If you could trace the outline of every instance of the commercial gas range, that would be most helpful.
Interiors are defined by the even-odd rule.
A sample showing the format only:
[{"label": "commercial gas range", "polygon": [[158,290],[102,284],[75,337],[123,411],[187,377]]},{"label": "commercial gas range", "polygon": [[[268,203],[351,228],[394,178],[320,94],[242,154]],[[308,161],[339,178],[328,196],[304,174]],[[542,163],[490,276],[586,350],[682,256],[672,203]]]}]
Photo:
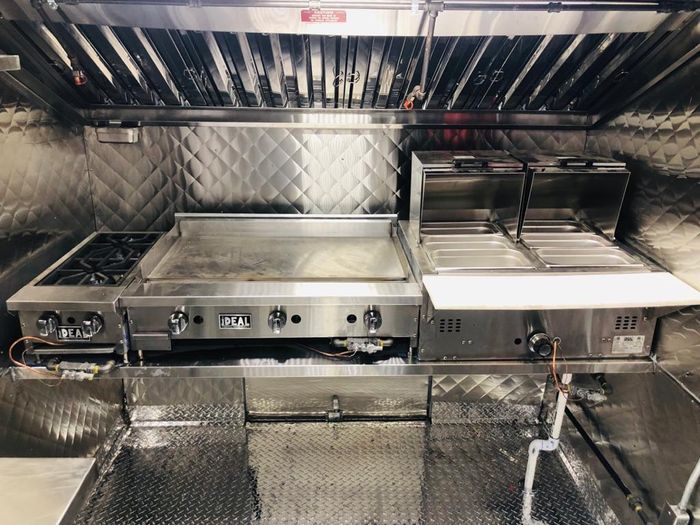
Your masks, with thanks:
[{"label": "commercial gas range", "polygon": [[175,227],[161,238],[139,265],[139,276],[124,292],[120,300],[128,315],[133,348],[138,351],[169,350],[175,343],[196,340],[341,338],[377,339],[404,338],[416,341],[418,312],[422,295],[397,238],[397,220],[395,216],[350,217],[346,216],[230,215],[177,215]]},{"label": "commercial gas range", "polygon": [[424,298],[421,314],[418,359],[426,360],[514,359],[549,358],[556,342],[567,358],[643,357],[650,353],[658,316],[683,306],[700,303],[699,292],[615,240],[614,236],[629,176],[624,164],[615,160],[580,156],[535,155],[524,153],[465,151],[461,152],[417,152],[413,154],[410,218],[400,223],[400,235],[417,278],[423,284]]},{"label": "commercial gas range", "polygon": [[423,361],[514,360],[547,360],[557,344],[570,359],[649,356],[658,316],[683,306],[700,304],[699,292],[615,240],[615,231],[629,176],[624,164],[610,159],[478,151],[470,152],[426,152],[413,154],[409,220],[401,221],[394,215],[352,216],[305,216],[250,214],[176,214],[174,227],[166,233],[96,233],[8,300],[8,309],[19,312],[23,335],[42,338],[27,344],[34,354],[116,353],[128,357],[163,352],[263,345],[282,356],[290,344],[335,355],[377,354],[396,342],[411,356]]},{"label": "commercial gas range", "polygon": [[398,340],[405,340],[408,348],[416,345],[421,292],[397,238],[397,216],[326,216],[177,214],[174,227],[165,234],[99,233],[89,238],[8,301],[9,308],[19,312],[24,335],[35,336],[62,346],[31,345],[34,353],[94,353],[168,351],[177,346],[193,348],[208,341],[283,340],[310,340],[319,338],[336,347],[374,353]]},{"label": "commercial gas range", "polygon": [[7,302],[8,310],[18,312],[23,335],[62,344],[58,346],[29,345],[35,353],[66,354],[84,353],[125,355],[129,345],[129,336],[125,314],[119,303],[120,296],[136,274],[136,268],[144,255],[160,237],[160,233],[146,232],[131,232],[107,233],[93,233],[67,254],[11,297]]}]

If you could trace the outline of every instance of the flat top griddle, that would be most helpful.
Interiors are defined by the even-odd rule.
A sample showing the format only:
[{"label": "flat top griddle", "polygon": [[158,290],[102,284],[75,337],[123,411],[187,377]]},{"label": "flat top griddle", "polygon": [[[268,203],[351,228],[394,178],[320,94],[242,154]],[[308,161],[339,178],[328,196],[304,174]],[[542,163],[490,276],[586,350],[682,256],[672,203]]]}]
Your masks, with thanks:
[{"label": "flat top griddle", "polygon": [[205,280],[272,281],[406,281],[407,273],[399,257],[396,244],[391,237],[380,238],[308,237],[205,236],[201,237],[179,237],[161,261],[147,277],[148,281],[172,280],[195,281]]}]

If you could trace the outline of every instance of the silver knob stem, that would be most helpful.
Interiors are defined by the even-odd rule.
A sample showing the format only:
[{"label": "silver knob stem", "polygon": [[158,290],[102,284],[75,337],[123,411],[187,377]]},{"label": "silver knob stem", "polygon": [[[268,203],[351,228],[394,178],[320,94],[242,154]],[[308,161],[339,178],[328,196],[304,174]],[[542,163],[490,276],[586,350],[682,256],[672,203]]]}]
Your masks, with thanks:
[{"label": "silver knob stem", "polygon": [[268,325],[269,327],[275,335],[279,335],[286,324],[287,319],[286,315],[283,311],[279,310],[274,310],[268,317]]},{"label": "silver knob stem", "polygon": [[59,323],[58,318],[55,314],[44,314],[39,317],[36,324],[39,332],[40,336],[46,337],[55,332],[56,332]]},{"label": "silver knob stem", "polygon": [[364,316],[364,321],[368,331],[368,335],[376,335],[378,331],[382,324],[382,319],[381,315],[378,310],[371,309],[366,312]]},{"label": "silver knob stem", "polygon": [[168,320],[168,327],[171,334],[175,335],[179,335],[185,331],[188,325],[189,321],[188,316],[184,312],[176,311],[171,314]]},{"label": "silver knob stem", "polygon": [[545,358],[550,356],[553,350],[553,341],[551,337],[545,333],[539,332],[530,336],[528,340],[528,347],[531,352],[541,357]]},{"label": "silver knob stem", "polygon": [[102,317],[97,314],[91,314],[82,323],[82,327],[83,333],[85,337],[92,337],[96,335],[100,332],[103,327],[104,323]]}]

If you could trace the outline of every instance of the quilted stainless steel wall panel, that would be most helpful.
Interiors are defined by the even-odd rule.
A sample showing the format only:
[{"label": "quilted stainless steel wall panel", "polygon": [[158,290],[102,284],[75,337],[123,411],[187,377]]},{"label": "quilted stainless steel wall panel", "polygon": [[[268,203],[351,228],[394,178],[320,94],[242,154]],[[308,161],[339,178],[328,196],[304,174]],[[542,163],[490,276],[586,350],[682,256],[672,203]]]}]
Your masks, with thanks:
[{"label": "quilted stainless steel wall panel", "polygon": [[[700,58],[695,58],[600,129],[589,133],[586,149],[593,153],[615,156],[627,162],[632,174],[630,187],[621,218],[618,236],[647,254],[691,284],[700,288],[700,103],[697,95],[697,79],[700,74]],[[615,391],[608,402],[589,411],[590,422],[597,434],[598,441],[604,445],[631,486],[658,512],[664,501],[677,502],[688,474],[700,455],[700,414],[697,403],[669,378],[660,373],[654,376],[608,378]],[[696,396],[700,395],[700,383],[697,378],[700,359],[700,308],[689,308],[660,319],[655,345],[661,365]]]},{"label": "quilted stainless steel wall panel", "polygon": [[700,287],[700,159],[700,101],[697,96],[697,80],[700,76],[700,58],[697,58],[599,131],[589,132],[587,148],[590,152],[614,156],[626,160],[632,172],[631,186],[621,217],[619,233],[624,239],[637,246],[694,285]]},{"label": "quilted stainless steel wall panel", "polygon": [[92,382],[65,381],[46,383],[37,380],[13,381],[7,376],[0,379],[0,456],[35,457],[92,457],[99,454],[103,447],[109,446],[114,433],[121,425],[122,383],[118,380],[104,380]]},{"label": "quilted stainless steel wall panel", "polygon": [[[604,155],[612,155],[627,161],[632,173],[630,188],[622,213],[618,235],[656,260],[692,285],[700,288],[700,160],[700,101],[697,96],[697,79],[700,75],[700,58],[696,58],[600,130],[588,133],[587,150]],[[656,346],[661,362],[699,396],[700,386],[693,371],[700,365],[700,359],[694,349],[700,348],[700,317],[697,309],[689,309],[661,320]]]},{"label": "quilted stainless steel wall panel", "polygon": [[69,231],[78,235],[93,232],[93,225],[84,146],[80,131],[64,127],[51,118],[48,114],[25,103],[6,90],[0,89],[0,158],[4,159],[0,165],[0,233],[5,234],[23,232],[55,233]]},{"label": "quilted stainless steel wall panel", "polygon": [[0,83],[0,193],[0,307],[0,345],[4,346],[17,332],[17,322],[5,310],[5,299],[94,229],[94,219],[88,181],[85,151],[81,130],[70,129],[60,124],[43,111],[31,106]]},{"label": "quilted stainless steel wall panel", "polygon": [[94,128],[86,128],[85,132],[95,209],[98,227],[114,230],[166,229],[172,225],[174,212],[375,213],[403,212],[407,201],[410,154],[415,149],[466,149],[470,148],[541,149],[560,151],[582,151],[585,138],[584,131],[557,132],[516,130],[343,130],[215,127],[200,126],[196,127],[143,127],[139,145],[99,143]]}]

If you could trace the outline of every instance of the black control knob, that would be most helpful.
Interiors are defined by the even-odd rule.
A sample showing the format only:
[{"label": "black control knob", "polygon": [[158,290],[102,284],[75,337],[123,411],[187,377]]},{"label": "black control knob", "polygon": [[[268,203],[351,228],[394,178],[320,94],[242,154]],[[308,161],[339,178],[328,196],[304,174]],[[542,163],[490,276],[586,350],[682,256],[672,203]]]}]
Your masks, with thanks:
[{"label": "black control knob", "polygon": [[283,311],[279,310],[275,310],[269,314],[268,319],[268,325],[269,327],[275,335],[279,335],[286,324],[287,320],[287,316]]},{"label": "black control knob", "polygon": [[38,331],[40,336],[46,337],[53,333],[57,330],[59,323],[58,316],[54,313],[44,313],[38,318],[36,323]]},{"label": "black control knob", "polygon": [[382,317],[378,310],[370,309],[364,315],[364,322],[367,329],[369,335],[376,335],[378,331],[382,324]]},{"label": "black control knob", "polygon": [[550,336],[542,332],[538,332],[530,336],[528,340],[528,347],[531,352],[543,358],[549,357],[552,353],[553,349],[553,342]]},{"label": "black control knob", "polygon": [[98,314],[94,313],[92,314],[88,314],[87,318],[82,322],[82,326],[83,336],[91,338],[98,334],[102,329],[104,325],[103,318]]},{"label": "black control knob", "polygon": [[176,311],[171,314],[168,320],[168,327],[171,334],[175,335],[179,335],[185,331],[189,323],[188,316],[184,312]]}]

